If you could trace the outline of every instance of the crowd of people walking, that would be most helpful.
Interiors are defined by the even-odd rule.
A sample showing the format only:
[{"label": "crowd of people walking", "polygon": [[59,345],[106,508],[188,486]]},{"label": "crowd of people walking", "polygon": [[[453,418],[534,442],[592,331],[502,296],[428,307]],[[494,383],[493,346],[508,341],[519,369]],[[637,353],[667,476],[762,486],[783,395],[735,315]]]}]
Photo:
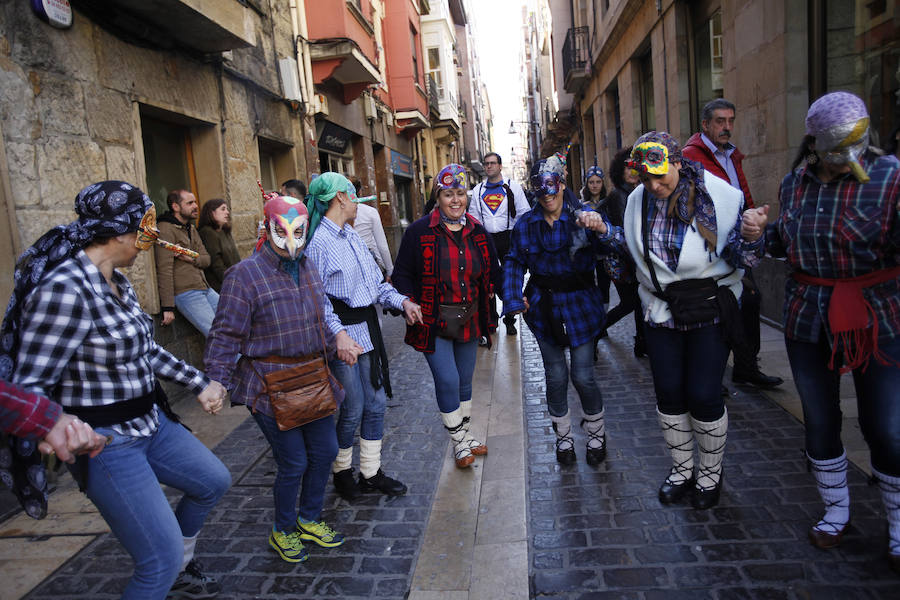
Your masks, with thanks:
[{"label": "crowd of people walking", "polygon": [[[362,210],[359,186],[339,173],[322,173],[308,184],[292,179],[266,198],[255,252],[241,260],[231,235],[228,203],[209,199],[200,210],[192,193],[175,189],[157,225],[153,204],[139,188],[122,181],[103,181],[85,187],[75,199],[76,222],[47,231],[20,259],[0,342],[0,405],[4,432],[21,437],[2,473],[31,515],[40,519],[48,511],[38,452],[57,452],[135,562],[123,598],[214,597],[220,588],[193,557],[203,520],[232,483],[225,465],[179,423],[157,379],[173,380],[193,392],[206,412],[216,415],[226,401],[245,406],[269,444],[277,467],[272,493],[275,515],[267,542],[283,561],[298,563],[310,557],[305,541],[328,550],[346,541],[322,516],[329,474],[338,495],[351,503],[364,493],[403,495],[408,489],[382,461],[385,414],[392,381],[377,307],[389,308],[406,319],[406,343],[423,354],[433,377],[436,404],[453,448],[455,467],[467,469],[489,448],[472,434],[472,380],[481,345],[490,348],[501,317],[511,337],[520,314],[540,346],[557,462],[569,466],[578,460],[573,423],[585,433],[584,461],[595,467],[607,459],[604,399],[594,373],[604,367],[595,350],[618,321],[633,313],[635,358],[649,357],[661,435],[672,462],[656,493],[663,506],[687,499],[700,511],[718,505],[724,484],[728,413],[721,389],[730,351],[734,354],[733,382],[766,388],[784,382],[759,370],[759,294],[752,272],[766,253],[788,261],[783,324],[788,357],[802,403],[809,463],[824,505],[824,514],[809,530],[810,543],[825,550],[839,545],[850,520],[847,454],[840,441],[839,374],[852,371],[861,425],[887,512],[890,564],[900,567],[900,162],[869,145],[867,107],[854,95],[835,91],[811,104],[797,157],[780,186],[778,215],[753,203],[739,150],[731,143],[736,107],[722,98],[709,103],[700,114],[702,129],[683,144],[664,131],[648,131],[616,155],[606,171],[597,165],[586,168],[579,198],[571,191],[565,153],[535,163],[526,188],[503,177],[498,153],[484,156],[488,180],[473,186],[465,167],[449,163],[436,174],[427,213],[407,228],[394,258],[387,252],[378,217]],[[153,246],[164,326],[175,320],[176,309],[207,337],[203,372],[171,355],[153,340],[153,323],[120,271]],[[570,379],[581,403],[581,414],[573,419],[567,397]],[[184,492],[173,512],[158,484]],[[619,304],[608,311],[610,284],[618,291]],[[358,475],[351,465],[359,437]],[[363,239],[353,221],[366,222]]]}]

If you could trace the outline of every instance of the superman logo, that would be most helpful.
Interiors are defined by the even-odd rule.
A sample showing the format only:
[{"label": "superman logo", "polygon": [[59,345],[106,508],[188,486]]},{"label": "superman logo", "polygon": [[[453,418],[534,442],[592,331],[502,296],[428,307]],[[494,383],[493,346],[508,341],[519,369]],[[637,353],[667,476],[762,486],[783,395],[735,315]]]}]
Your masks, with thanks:
[{"label": "superman logo", "polygon": [[494,215],[502,202],[505,198],[505,193],[490,193],[483,197],[484,204],[485,203],[491,211]]}]

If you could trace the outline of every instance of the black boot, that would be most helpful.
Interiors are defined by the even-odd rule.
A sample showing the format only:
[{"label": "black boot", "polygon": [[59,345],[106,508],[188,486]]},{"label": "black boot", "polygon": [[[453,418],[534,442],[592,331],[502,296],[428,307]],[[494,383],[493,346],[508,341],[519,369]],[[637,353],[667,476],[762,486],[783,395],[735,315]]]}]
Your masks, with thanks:
[{"label": "black boot", "polygon": [[646,342],[643,336],[634,336],[634,353],[635,357],[640,358],[646,357]]},{"label": "black boot", "polygon": [[351,501],[356,499],[362,494],[353,473],[353,468],[343,470],[333,474],[333,478],[335,489],[340,496],[347,501]]}]

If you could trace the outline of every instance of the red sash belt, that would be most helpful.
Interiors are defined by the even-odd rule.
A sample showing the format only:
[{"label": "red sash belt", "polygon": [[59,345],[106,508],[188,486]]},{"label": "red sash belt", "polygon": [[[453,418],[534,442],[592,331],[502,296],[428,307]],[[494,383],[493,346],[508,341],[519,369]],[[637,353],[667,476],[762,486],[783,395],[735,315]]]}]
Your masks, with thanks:
[{"label": "red sash belt", "polygon": [[878,351],[878,320],[874,310],[864,297],[862,290],[900,277],[900,266],[871,272],[865,275],[849,278],[835,279],[816,277],[800,272],[795,272],[790,275],[801,284],[830,287],[834,288],[828,309],[828,325],[834,337],[834,341],[829,368],[834,369],[835,358],[839,346],[843,347],[845,364],[840,370],[842,374],[857,368],[866,366],[870,358],[874,357],[880,364],[900,366],[888,356]]}]

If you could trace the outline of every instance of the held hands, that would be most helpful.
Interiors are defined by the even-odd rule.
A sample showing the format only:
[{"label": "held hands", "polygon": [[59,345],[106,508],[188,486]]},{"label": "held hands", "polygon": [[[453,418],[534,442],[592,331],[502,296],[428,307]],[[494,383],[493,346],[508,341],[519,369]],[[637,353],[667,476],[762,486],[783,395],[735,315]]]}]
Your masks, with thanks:
[{"label": "held hands", "polygon": [[164,311],[161,325],[166,326],[170,324],[175,320],[175,315],[173,311]]},{"label": "held hands", "polygon": [[336,335],[337,356],[340,360],[351,366],[356,363],[358,356],[363,353],[363,348],[357,343],[343,330]]},{"label": "held hands", "polygon": [[608,229],[600,214],[592,211],[583,211],[576,221],[576,224],[580,226],[604,235],[607,233]]},{"label": "held hands", "polygon": [[409,299],[405,299],[402,304],[402,307],[407,324],[412,325],[423,322],[423,318],[420,306]]},{"label": "held hands", "polygon": [[50,431],[38,445],[39,451],[44,454],[55,454],[59,459],[69,463],[73,463],[77,454],[88,454],[92,458],[98,455],[108,442],[107,437],[96,433],[89,425],[78,418],[62,412],[60,418]]},{"label": "held hands", "polygon": [[217,414],[222,408],[226,394],[226,390],[222,384],[216,381],[212,381],[200,394],[197,398],[204,411],[212,415]]},{"label": "held hands", "polygon": [[768,221],[767,217],[769,209],[768,204],[760,207],[749,209],[743,212],[741,223],[741,234],[744,239],[749,242],[753,242],[759,239],[764,232]]},{"label": "held hands", "polygon": [[530,304],[526,296],[523,295],[522,300],[525,306],[524,310],[520,310],[514,311],[508,314],[514,315],[522,313],[527,313],[530,308]]}]

